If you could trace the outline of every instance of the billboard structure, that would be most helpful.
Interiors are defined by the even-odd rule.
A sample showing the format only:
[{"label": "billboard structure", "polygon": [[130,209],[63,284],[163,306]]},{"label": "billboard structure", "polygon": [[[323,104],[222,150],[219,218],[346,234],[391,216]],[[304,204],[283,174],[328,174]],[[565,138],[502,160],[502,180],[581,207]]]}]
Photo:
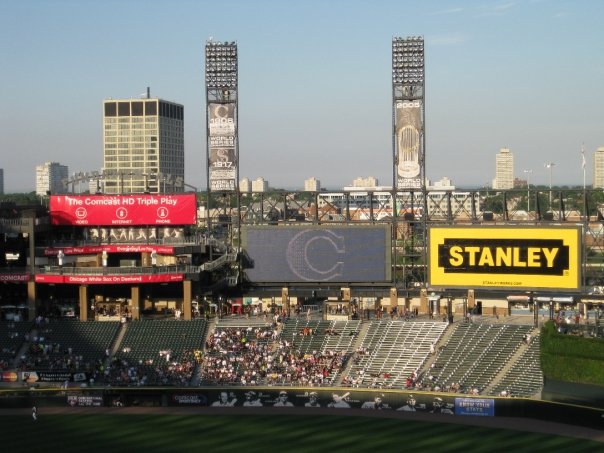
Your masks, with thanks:
[{"label": "billboard structure", "polygon": [[422,174],[421,163],[423,160],[423,140],[422,101],[417,99],[406,101],[396,101],[395,106],[395,118],[396,124],[395,129],[396,139],[395,144],[397,160],[396,163],[397,187],[401,189],[421,189]]},{"label": "billboard structure", "polygon": [[392,43],[392,82],[393,104],[393,153],[394,163],[393,186],[399,189],[421,190],[425,188],[425,154],[424,150],[425,146],[424,125],[425,120],[424,105],[424,44],[423,37],[413,37],[401,38],[395,37]]},{"label": "billboard structure", "polygon": [[196,225],[196,196],[193,192],[188,194],[170,195],[137,194],[127,195],[64,195],[50,196],[49,206],[52,225],[105,226],[116,226],[127,227],[139,225]]},{"label": "billboard structure", "polygon": [[208,192],[232,192],[238,190],[238,135],[237,131],[238,115],[237,91],[238,83],[238,65],[237,44],[233,42],[218,42],[210,40],[206,43],[205,54],[206,89],[207,143],[207,174]]},{"label": "billboard structure", "polygon": [[308,283],[344,283],[367,282],[383,283],[391,281],[391,231],[388,225],[354,226],[339,225],[319,226],[248,226],[242,228],[242,245],[246,260],[244,271],[248,280],[252,282]]},{"label": "billboard structure", "polygon": [[210,103],[208,106],[209,155],[208,159],[209,181],[210,190],[217,191],[234,191],[236,187],[238,163],[235,145],[236,141],[236,122],[235,115],[236,107],[234,103],[223,104],[221,103]]},{"label": "billboard structure", "polygon": [[429,228],[428,236],[429,258],[428,277],[430,286],[450,288],[459,287],[477,287],[497,289],[575,291],[579,289],[581,284],[581,226],[528,227],[512,226],[441,227],[434,226]]}]

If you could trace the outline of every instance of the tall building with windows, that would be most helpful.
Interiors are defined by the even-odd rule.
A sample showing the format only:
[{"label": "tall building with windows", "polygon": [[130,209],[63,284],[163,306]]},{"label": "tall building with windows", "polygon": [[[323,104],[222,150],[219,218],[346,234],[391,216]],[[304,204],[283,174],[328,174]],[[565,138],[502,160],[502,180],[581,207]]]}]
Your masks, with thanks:
[{"label": "tall building with windows", "polygon": [[317,192],[321,190],[321,185],[319,180],[313,177],[310,177],[304,181],[304,190],[310,192]]},{"label": "tall building with windows", "polygon": [[0,169],[0,194],[4,194],[4,173],[3,169]]},{"label": "tall building with windows", "polygon": [[602,147],[598,147],[594,154],[593,160],[594,164],[593,169],[593,188],[604,188],[604,146],[600,146]]},{"label": "tall building with windows", "polygon": [[239,184],[239,189],[241,193],[251,193],[252,189],[251,181],[246,177],[241,180]]},{"label": "tall building with windows", "polygon": [[262,177],[257,178],[251,182],[251,191],[254,192],[264,192],[268,191],[269,187],[269,183]]},{"label": "tall building with windows", "polygon": [[493,189],[514,189],[514,160],[513,155],[508,148],[502,148],[496,157],[496,173],[495,178],[493,181]]},{"label": "tall building with windows", "polygon": [[62,165],[56,162],[46,162],[46,163],[36,166],[36,179],[35,183],[36,191],[36,195],[43,196],[47,195],[47,191],[54,194],[61,193],[66,193],[68,188],[67,182],[69,174],[68,166]]},{"label": "tall building with windows", "polygon": [[104,192],[109,194],[126,193],[163,193],[182,192],[184,188],[184,107],[179,104],[151,97],[148,92],[147,98],[135,99],[105,100],[103,104],[103,182]]}]

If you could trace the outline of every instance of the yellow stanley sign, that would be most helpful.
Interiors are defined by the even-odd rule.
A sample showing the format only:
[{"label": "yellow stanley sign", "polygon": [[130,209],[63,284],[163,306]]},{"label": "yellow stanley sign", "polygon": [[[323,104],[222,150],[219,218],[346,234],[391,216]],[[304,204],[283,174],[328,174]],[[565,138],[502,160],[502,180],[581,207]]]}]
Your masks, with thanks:
[{"label": "yellow stanley sign", "polygon": [[580,287],[581,259],[581,228],[576,226],[536,227],[430,227],[429,232],[429,286],[446,287],[484,287],[534,290],[538,289],[575,290]]}]

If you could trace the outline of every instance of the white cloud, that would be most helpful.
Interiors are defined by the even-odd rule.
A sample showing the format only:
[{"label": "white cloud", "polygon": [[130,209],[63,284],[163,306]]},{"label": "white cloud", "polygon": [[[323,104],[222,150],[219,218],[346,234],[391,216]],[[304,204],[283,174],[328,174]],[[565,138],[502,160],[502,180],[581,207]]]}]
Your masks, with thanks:
[{"label": "white cloud", "polygon": [[433,35],[426,38],[427,45],[435,46],[453,46],[463,44],[468,41],[467,35],[462,33],[449,33],[451,34],[437,35]]},{"label": "white cloud", "polygon": [[504,3],[489,3],[478,7],[479,16],[501,16],[506,14],[518,4],[515,2],[508,2]]},{"label": "white cloud", "polygon": [[436,11],[430,14],[435,15],[445,15],[463,13],[464,9],[460,7],[456,7],[452,8]]}]

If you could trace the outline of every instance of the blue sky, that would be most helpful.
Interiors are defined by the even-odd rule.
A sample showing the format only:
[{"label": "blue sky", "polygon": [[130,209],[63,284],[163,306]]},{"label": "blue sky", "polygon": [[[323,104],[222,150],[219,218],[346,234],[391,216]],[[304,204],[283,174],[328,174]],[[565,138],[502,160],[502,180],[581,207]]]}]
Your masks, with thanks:
[{"label": "blue sky", "polygon": [[109,98],[138,97],[150,85],[152,95],[185,105],[186,182],[205,189],[205,127],[204,46],[209,37],[222,41],[237,41],[239,53],[239,88],[240,178],[265,177],[273,187],[302,189],[304,179],[315,176],[329,189],[338,189],[359,177],[376,176],[384,186],[392,183],[391,94],[391,37],[424,35],[426,60],[426,174],[432,181],[448,175],[458,187],[482,187],[494,178],[496,152],[506,146],[514,153],[516,177],[524,177],[526,168],[532,170],[531,184],[548,184],[549,174],[543,163],[554,162],[552,183],[582,185],[581,148],[585,143],[588,184],[591,180],[592,154],[604,141],[604,0],[437,1],[375,0],[309,0],[305,1],[235,0],[225,1],[147,0],[0,0],[0,90],[0,168],[4,168],[6,193],[34,190],[35,166],[49,160],[68,165],[71,172],[97,170],[102,166],[102,101]]}]

